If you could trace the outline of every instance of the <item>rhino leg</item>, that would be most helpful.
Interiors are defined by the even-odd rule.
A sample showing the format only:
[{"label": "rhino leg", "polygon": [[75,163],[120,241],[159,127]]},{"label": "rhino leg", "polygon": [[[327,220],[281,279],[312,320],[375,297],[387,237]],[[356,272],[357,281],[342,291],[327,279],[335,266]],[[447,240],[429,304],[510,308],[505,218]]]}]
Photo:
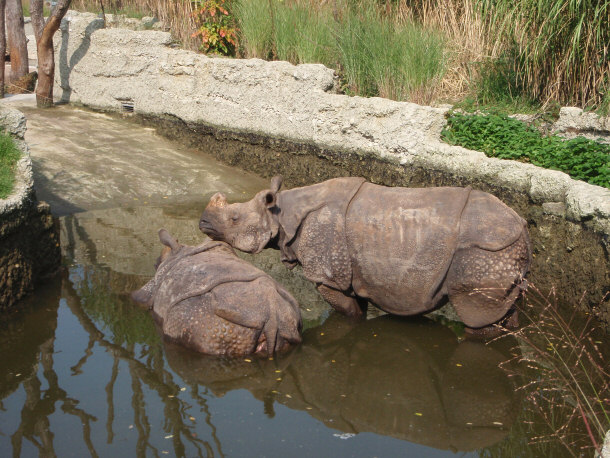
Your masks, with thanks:
[{"label": "rhino leg", "polygon": [[343,314],[351,317],[358,318],[363,316],[366,309],[366,302],[360,301],[356,298],[345,294],[344,292],[334,289],[322,284],[320,284],[316,286],[322,296],[334,309]]},{"label": "rhino leg", "polygon": [[515,303],[526,284],[524,276],[527,272],[530,261],[530,254],[527,233],[524,232],[519,239],[505,249],[497,251],[490,251],[475,247],[458,250],[454,257],[446,278],[448,295],[456,311],[466,326],[472,328],[481,328],[497,322],[503,318]]}]

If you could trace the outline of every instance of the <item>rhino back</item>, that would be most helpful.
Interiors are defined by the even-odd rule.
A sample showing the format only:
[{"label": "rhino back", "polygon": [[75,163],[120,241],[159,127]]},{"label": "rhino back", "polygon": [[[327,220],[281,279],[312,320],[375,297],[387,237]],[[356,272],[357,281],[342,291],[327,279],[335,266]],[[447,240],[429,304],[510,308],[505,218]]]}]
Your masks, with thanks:
[{"label": "rhino back", "polygon": [[174,342],[196,351],[208,354],[229,356],[244,355],[253,352],[260,334],[260,329],[244,327],[219,317],[214,313],[219,301],[223,301],[226,293],[225,289],[234,289],[234,284],[224,284],[213,290],[200,296],[188,298],[174,305],[168,312],[162,326],[164,336]]},{"label": "rhino back", "polygon": [[460,217],[470,192],[469,188],[391,188],[365,183],[351,202],[346,216],[346,231],[353,272],[352,286],[357,295],[367,298],[387,312],[402,315],[422,313],[434,306],[433,299],[442,289],[442,282],[450,264],[458,242]]},{"label": "rhino back", "polygon": [[155,277],[156,287],[154,298],[153,311],[158,318],[164,319],[170,309],[176,304],[189,298],[205,294],[220,284],[238,281],[251,281],[266,274],[238,257],[234,253],[219,247],[204,251],[188,253],[178,259],[172,260],[171,268],[162,270],[163,264],[158,271],[162,272]]}]

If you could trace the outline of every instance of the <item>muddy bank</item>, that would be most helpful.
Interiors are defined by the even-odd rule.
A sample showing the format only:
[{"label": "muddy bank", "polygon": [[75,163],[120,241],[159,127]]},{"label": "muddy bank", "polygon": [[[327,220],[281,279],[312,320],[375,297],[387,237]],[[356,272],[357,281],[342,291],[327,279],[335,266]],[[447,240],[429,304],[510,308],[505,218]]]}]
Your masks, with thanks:
[{"label": "muddy bank", "polygon": [[375,183],[391,186],[424,187],[435,186],[472,186],[496,195],[513,208],[528,221],[534,254],[530,281],[543,291],[555,289],[560,301],[567,304],[576,304],[586,292],[585,302],[603,321],[610,322],[610,302],[607,296],[610,289],[608,238],[581,223],[571,222],[565,218],[565,205],[553,205],[534,203],[528,194],[492,184],[482,179],[478,180],[424,167],[404,166],[389,159],[370,154],[340,151],[258,135],[233,132],[195,123],[186,123],[175,118],[137,115],[132,118],[142,124],[156,128],[159,133],[171,139],[199,149],[226,163],[268,178],[278,173],[283,175],[286,187],[302,186],[341,176],[361,176]]}]

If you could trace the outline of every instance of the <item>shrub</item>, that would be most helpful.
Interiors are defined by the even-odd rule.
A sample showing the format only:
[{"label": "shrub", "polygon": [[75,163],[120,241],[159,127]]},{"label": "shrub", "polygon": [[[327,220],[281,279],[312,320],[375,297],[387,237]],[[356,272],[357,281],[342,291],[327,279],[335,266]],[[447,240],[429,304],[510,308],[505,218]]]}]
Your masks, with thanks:
[{"label": "shrub", "polygon": [[7,133],[0,132],[0,198],[4,199],[9,196],[13,189],[15,179],[14,176],[14,171],[15,165],[21,156],[21,153],[16,146],[12,138]]},{"label": "shrub", "polygon": [[192,13],[195,18],[198,26],[197,31],[192,34],[193,37],[200,37],[202,43],[200,47],[201,51],[208,53],[215,53],[225,55],[234,55],[237,42],[237,30],[233,16],[229,13],[228,6],[229,1],[225,0],[200,0],[198,3],[198,8]]},{"label": "shrub", "polygon": [[490,114],[486,115],[466,115],[453,112],[448,119],[448,126],[442,133],[442,138],[448,143],[483,152],[492,157],[530,162],[535,165],[565,172],[574,178],[605,187],[610,188],[610,146],[599,143],[580,137],[568,141],[554,135],[544,136],[535,128],[505,115]]}]

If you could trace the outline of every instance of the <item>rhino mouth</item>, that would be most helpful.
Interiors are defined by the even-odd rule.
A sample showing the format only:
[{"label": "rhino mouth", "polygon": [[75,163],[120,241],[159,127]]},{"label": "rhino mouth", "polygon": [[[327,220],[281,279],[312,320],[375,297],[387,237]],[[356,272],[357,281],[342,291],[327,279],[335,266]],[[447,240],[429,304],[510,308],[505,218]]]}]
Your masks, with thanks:
[{"label": "rhino mouth", "polygon": [[215,229],[213,225],[209,222],[205,220],[200,220],[199,225],[199,227],[200,231],[204,233],[214,240],[219,240],[222,238],[222,234]]}]

